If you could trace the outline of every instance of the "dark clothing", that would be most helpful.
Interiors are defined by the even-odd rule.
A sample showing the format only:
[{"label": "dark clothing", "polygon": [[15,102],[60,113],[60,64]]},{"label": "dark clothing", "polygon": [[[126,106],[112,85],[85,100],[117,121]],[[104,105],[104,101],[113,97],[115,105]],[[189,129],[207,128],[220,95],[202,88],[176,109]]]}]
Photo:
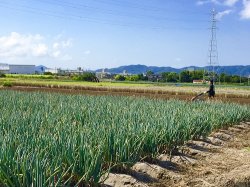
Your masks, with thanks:
[{"label": "dark clothing", "polygon": [[209,97],[214,97],[215,96],[215,92],[214,85],[212,84],[210,84],[209,90],[207,92]]}]

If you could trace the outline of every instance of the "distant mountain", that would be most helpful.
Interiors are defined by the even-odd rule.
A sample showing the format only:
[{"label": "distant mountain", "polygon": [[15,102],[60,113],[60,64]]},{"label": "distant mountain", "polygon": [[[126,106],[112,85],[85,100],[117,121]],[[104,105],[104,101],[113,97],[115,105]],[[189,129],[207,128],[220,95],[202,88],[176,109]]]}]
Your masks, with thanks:
[{"label": "distant mountain", "polygon": [[[234,66],[215,66],[214,68],[216,73],[220,73],[218,74],[225,73],[230,75],[234,75],[245,76],[247,77],[250,76],[250,65],[245,66],[241,65],[236,65]],[[203,67],[190,66],[190,67],[181,68],[181,70],[190,69],[198,70],[201,69],[211,70],[211,67],[207,66]]]},{"label": "distant mountain", "polygon": [[[115,68],[105,69],[105,72],[108,72],[116,74],[121,73],[122,73],[125,71],[128,73],[134,74],[138,74],[145,73],[148,71],[152,71],[156,74],[158,74],[164,72],[176,72],[176,73],[180,72],[184,70],[194,70],[205,69],[207,70],[211,68],[207,66],[206,67],[202,67],[192,66],[176,69],[178,68],[166,67],[149,66],[141,65],[130,65],[126,66],[122,66]],[[214,68],[217,73],[224,73],[232,75],[250,76],[250,65],[244,66],[238,65],[240,66],[235,65],[237,66],[215,66]],[[99,69],[94,72],[101,72],[102,70],[103,69]]]},{"label": "distant mountain", "polygon": [[[116,68],[106,69],[105,68],[105,72],[116,73],[121,73],[125,71],[128,73],[134,74],[138,74],[145,73],[148,71],[152,71],[157,74],[157,73],[168,72],[179,72],[180,70],[175,68],[169,67],[160,67],[154,66],[136,65],[129,65],[127,66],[121,66]],[[102,69],[99,69],[95,71],[98,72],[102,71]]]}]

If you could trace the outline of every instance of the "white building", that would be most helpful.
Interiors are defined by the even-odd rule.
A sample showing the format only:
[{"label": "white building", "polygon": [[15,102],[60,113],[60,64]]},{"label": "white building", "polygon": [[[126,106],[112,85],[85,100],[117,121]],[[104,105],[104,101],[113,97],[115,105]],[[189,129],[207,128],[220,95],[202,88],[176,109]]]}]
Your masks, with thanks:
[{"label": "white building", "polygon": [[10,74],[35,74],[35,67],[37,66],[33,65],[16,65],[8,64],[0,63],[0,71],[1,73]]},{"label": "white building", "polygon": [[53,68],[47,68],[47,70],[46,68],[44,72],[49,72],[54,74],[58,74],[60,70],[57,68],[51,69]]},{"label": "white building", "polygon": [[0,73],[5,73],[3,74],[9,73],[9,65],[8,64],[0,63]]},{"label": "white building", "polygon": [[9,73],[12,74],[35,74],[35,65],[9,65]]}]

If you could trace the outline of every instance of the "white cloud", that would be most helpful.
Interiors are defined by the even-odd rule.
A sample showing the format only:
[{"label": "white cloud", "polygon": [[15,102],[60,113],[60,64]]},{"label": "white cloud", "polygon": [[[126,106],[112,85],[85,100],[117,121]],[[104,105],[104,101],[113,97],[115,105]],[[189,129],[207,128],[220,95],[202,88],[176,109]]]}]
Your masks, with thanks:
[{"label": "white cloud", "polygon": [[[62,40],[62,36],[59,37],[61,38],[57,37],[56,39],[57,41],[55,42],[54,42],[52,46],[53,50],[51,56],[60,60],[67,61],[72,59],[71,55],[65,54],[62,52],[66,50],[65,49],[72,47],[72,39]],[[60,39],[61,41],[58,41]]]},{"label": "white cloud", "polygon": [[224,5],[229,6],[231,7],[235,5],[239,0],[225,0],[224,3]]},{"label": "white cloud", "polygon": [[65,41],[63,41],[62,40],[61,45],[63,48],[67,48],[72,46],[72,41],[73,40],[69,39]]},{"label": "white cloud", "polygon": [[210,3],[212,4],[219,5],[225,7],[231,7],[231,10],[226,10],[218,13],[217,15],[217,19],[220,19],[226,15],[228,15],[232,13],[234,9],[234,13],[238,8],[237,6],[236,8],[237,3],[241,2],[243,3],[243,7],[244,8],[240,7],[242,10],[240,11],[240,15],[242,19],[250,19],[250,0],[197,0],[196,3],[198,5],[202,5]]},{"label": "white cloud", "polygon": [[220,4],[222,3],[218,0],[198,0],[196,4],[198,5],[202,5],[210,3],[216,4]]},{"label": "white cloud", "polygon": [[58,51],[54,51],[52,54],[52,55],[54,58],[58,58],[61,54],[61,51],[57,50]]},{"label": "white cloud", "polygon": [[58,41],[54,42],[53,45],[53,49],[63,49],[67,48],[72,47],[72,39],[66,39],[68,40]]},{"label": "white cloud", "polygon": [[88,55],[92,52],[89,50],[88,50],[84,51],[85,56],[86,55]]},{"label": "white cloud", "polygon": [[19,33],[15,32],[13,32],[6,36],[0,36],[0,58],[2,58],[5,60],[13,60],[27,58],[43,58],[45,57],[49,58],[64,59],[66,55],[68,60],[70,56],[66,54],[65,51],[68,48],[72,46],[72,41],[71,39],[56,41],[54,43],[50,44],[52,42],[46,42],[45,38],[42,36],[38,34],[32,35],[31,34],[27,35],[23,35]]},{"label": "white cloud", "polygon": [[197,3],[197,5],[202,5],[210,3],[218,5],[233,7],[239,0],[198,0]]},{"label": "white cloud", "polygon": [[60,46],[60,44],[56,42],[53,44],[53,49],[58,49]]},{"label": "white cloud", "polygon": [[46,55],[47,53],[47,45],[41,42],[44,38],[40,35],[22,35],[18,33],[14,32],[13,32],[8,36],[6,36],[0,37],[0,57],[6,57],[35,56],[39,56]]},{"label": "white cloud", "polygon": [[219,12],[217,13],[216,18],[219,20],[223,19],[221,18],[223,17],[230,14],[231,12],[232,14],[232,10],[224,10],[226,11]]},{"label": "white cloud", "polygon": [[243,4],[244,8],[243,9],[240,13],[241,18],[244,19],[250,19],[250,0],[243,0]]},{"label": "white cloud", "polygon": [[43,44],[39,44],[33,47],[33,55],[35,56],[39,56],[37,57],[42,56],[46,56],[48,53],[48,49],[47,45]]}]

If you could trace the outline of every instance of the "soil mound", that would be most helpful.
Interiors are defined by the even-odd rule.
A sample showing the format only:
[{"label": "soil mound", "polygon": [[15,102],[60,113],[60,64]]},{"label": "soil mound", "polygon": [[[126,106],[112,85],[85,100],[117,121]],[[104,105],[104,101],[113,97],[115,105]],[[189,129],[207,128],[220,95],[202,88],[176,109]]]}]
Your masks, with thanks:
[{"label": "soil mound", "polygon": [[163,187],[167,186],[180,187],[250,187],[250,122],[245,122],[225,130],[221,130],[210,135],[211,136],[204,140],[190,141],[182,148],[182,152],[177,154],[170,158],[170,156],[163,154],[151,162],[137,162],[131,169],[134,174],[110,174],[104,184],[104,186],[109,186],[120,187],[124,186],[129,187],[135,186],[136,187]]}]

